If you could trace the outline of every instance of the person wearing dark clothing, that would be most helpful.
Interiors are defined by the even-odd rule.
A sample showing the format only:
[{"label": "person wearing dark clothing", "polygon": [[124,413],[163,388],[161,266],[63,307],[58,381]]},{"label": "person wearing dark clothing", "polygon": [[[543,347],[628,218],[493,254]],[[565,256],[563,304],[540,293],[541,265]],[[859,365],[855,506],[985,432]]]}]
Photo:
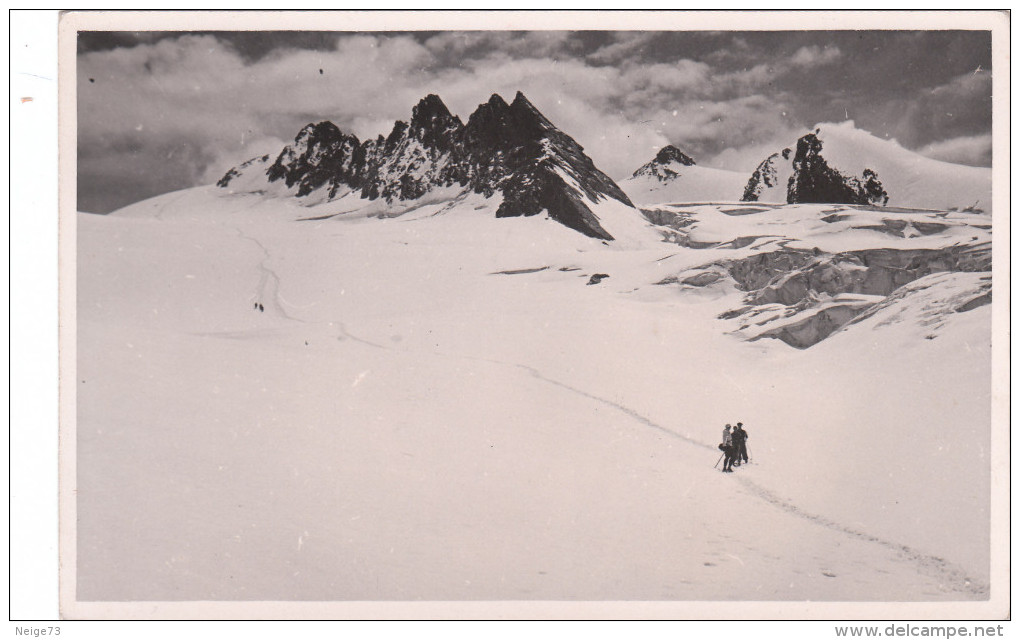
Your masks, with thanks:
[{"label": "person wearing dark clothing", "polygon": [[735,456],[735,449],[731,431],[731,425],[727,424],[726,425],[723,432],[723,440],[721,444],[725,458],[723,472],[732,472],[732,468]]},{"label": "person wearing dark clothing", "polygon": [[734,462],[738,467],[743,462],[748,462],[748,432],[744,431],[744,423],[736,423],[736,427],[733,431],[732,435],[733,441],[733,458]]},{"label": "person wearing dark clothing", "polygon": [[739,421],[732,433],[732,438],[735,450],[734,457],[736,466],[740,466],[741,462],[747,462],[748,458],[746,445],[746,441],[749,436],[743,428],[743,424]]}]

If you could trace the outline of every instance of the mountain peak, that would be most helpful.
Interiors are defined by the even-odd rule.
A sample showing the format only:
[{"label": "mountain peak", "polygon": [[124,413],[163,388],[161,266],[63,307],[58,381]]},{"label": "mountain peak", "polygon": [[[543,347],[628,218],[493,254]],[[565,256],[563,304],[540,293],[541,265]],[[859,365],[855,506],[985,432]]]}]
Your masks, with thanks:
[{"label": "mountain peak", "polygon": [[536,139],[558,130],[534,105],[522,92],[518,91],[509,108],[513,118],[515,127],[526,136]]},{"label": "mountain peak", "polygon": [[685,166],[694,166],[696,163],[693,158],[689,156],[675,146],[671,145],[667,145],[660,150],[655,157],[655,162],[663,165],[675,162]]},{"label": "mountain peak", "polygon": [[334,138],[342,134],[341,130],[335,124],[327,120],[316,123],[310,123],[304,126],[295,138],[295,143],[299,143],[304,139]]},{"label": "mountain peak", "polygon": [[525,107],[529,108],[533,110],[537,110],[534,106],[528,99],[521,91],[516,91],[515,97],[511,106],[521,107]]},{"label": "mountain peak", "polygon": [[667,145],[661,149],[652,160],[639,168],[632,174],[633,178],[646,175],[655,177],[660,182],[670,182],[679,176],[680,172],[677,167],[670,167],[675,164],[682,166],[692,166],[696,165],[695,160],[673,145]]},{"label": "mountain peak", "polygon": [[[861,153],[877,138],[855,128],[851,120],[836,125],[820,124],[813,131],[803,135],[797,141],[794,153],[788,148],[779,153],[772,154],[759,165],[748,182],[742,200],[755,201],[763,198],[782,199],[789,203],[834,203],[871,205],[888,203],[889,195],[874,169],[867,166],[858,169],[860,158],[869,157],[869,162],[881,159],[882,154]],[[822,126],[829,132],[836,130],[832,147],[828,145],[829,137],[822,134]]]},{"label": "mountain peak", "polygon": [[418,102],[412,111],[412,115],[411,122],[413,127],[418,122],[424,119],[439,118],[450,118],[452,115],[446,105],[438,95],[434,94],[429,94]]},{"label": "mountain peak", "polygon": [[[489,197],[500,193],[502,199],[495,217],[533,216],[545,212],[550,218],[591,237],[612,241],[613,236],[603,227],[596,212],[609,198],[628,208],[633,206],[626,194],[585,155],[582,147],[548,120],[519,90],[510,105],[496,92],[470,115],[465,126],[434,93],[425,96],[414,107],[409,122],[396,120],[389,135],[361,143],[353,136],[347,136],[329,122],[306,126],[293,145],[288,145],[265,174],[270,183],[283,179],[288,190],[295,187],[294,195],[301,198],[319,189],[326,200],[357,192],[363,199],[417,200],[433,189],[456,186]],[[219,183],[224,188],[241,174],[245,167],[232,169]]]},{"label": "mountain peak", "polygon": [[452,119],[454,117],[441,98],[435,94],[431,93],[418,101],[418,102],[411,111],[411,127],[415,128],[423,126],[428,122],[439,119],[441,120]]},{"label": "mountain peak", "polygon": [[493,93],[490,97],[486,104],[490,107],[496,109],[500,110],[504,110],[509,108],[509,106],[505,100],[497,93]]},{"label": "mountain peak", "polygon": [[444,102],[436,94],[430,94],[420,100],[413,109],[409,127],[410,134],[423,142],[426,146],[447,149],[448,145],[443,143],[448,141],[450,132],[459,130],[464,126],[459,118],[451,114]]}]

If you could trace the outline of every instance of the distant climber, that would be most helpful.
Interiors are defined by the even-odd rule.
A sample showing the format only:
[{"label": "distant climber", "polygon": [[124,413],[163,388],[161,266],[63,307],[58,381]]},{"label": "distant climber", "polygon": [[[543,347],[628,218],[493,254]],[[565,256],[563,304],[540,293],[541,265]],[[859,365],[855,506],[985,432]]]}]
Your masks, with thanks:
[{"label": "distant climber", "polygon": [[748,462],[748,457],[747,452],[746,441],[749,436],[743,428],[743,422],[738,422],[736,427],[733,431],[732,436],[734,447],[734,458],[736,466],[740,466],[742,462]]},{"label": "distant climber", "polygon": [[722,471],[725,472],[732,472],[735,451],[730,424],[726,424],[723,432],[722,443],[719,445],[723,452],[725,459]]}]

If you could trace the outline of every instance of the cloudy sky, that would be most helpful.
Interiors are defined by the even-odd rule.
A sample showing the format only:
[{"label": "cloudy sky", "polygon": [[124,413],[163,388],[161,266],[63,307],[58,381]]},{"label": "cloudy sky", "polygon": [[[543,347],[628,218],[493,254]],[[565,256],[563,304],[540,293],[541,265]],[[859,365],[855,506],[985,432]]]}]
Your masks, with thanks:
[{"label": "cloudy sky", "polygon": [[510,100],[519,89],[555,124],[578,141],[601,169],[616,179],[629,175],[665,144],[676,144],[702,164],[750,172],[766,155],[790,144],[815,123],[853,119],[857,126],[933,158],[981,166],[991,165],[991,40],[988,31],[653,32],[414,32],[356,33],[301,32],[80,32],[78,39],[78,209],[102,213],[162,192],[216,181],[229,167],[256,155],[278,152],[305,123],[327,119],[362,138],[388,133],[396,119],[407,120],[416,101],[434,92],[463,120],[494,92]]}]

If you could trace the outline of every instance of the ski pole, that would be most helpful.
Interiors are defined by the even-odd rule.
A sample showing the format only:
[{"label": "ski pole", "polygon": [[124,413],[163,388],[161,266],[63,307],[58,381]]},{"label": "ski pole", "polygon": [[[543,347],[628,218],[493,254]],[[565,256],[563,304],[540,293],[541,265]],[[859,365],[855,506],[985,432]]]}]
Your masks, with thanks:
[{"label": "ski pole", "polygon": [[726,453],[722,454],[721,453],[720,457],[715,464],[713,468],[717,468],[719,463],[722,459],[725,454]]}]

